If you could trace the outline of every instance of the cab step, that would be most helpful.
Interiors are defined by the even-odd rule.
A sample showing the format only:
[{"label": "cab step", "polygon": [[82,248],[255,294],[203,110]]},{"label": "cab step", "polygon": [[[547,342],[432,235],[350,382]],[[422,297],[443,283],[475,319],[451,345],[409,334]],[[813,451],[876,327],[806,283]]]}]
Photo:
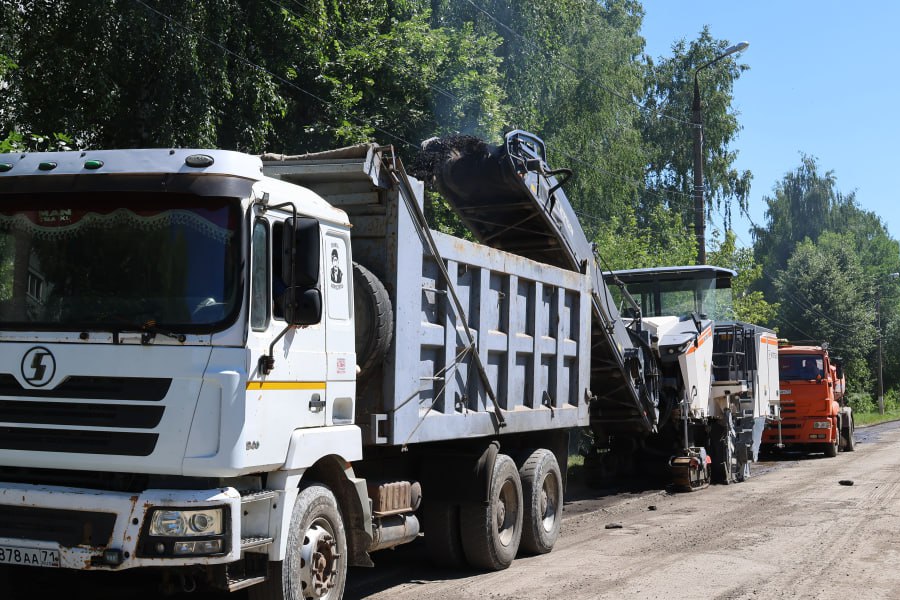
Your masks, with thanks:
[{"label": "cab step", "polygon": [[254,585],[261,583],[267,580],[267,576],[254,576],[256,577],[236,578],[229,577],[227,580],[227,591],[232,592],[247,588]]},{"label": "cab step", "polygon": [[243,504],[273,499],[277,497],[278,492],[274,490],[240,490],[241,502]]},{"label": "cab step", "polygon": [[274,540],[274,538],[257,536],[258,537],[251,537],[241,538],[241,549],[242,551],[259,548],[270,545]]}]

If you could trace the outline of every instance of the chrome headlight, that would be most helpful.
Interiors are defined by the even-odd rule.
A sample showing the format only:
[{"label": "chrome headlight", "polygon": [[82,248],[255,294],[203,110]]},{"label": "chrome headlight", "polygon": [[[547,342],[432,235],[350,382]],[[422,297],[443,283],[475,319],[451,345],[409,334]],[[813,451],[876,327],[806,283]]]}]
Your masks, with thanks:
[{"label": "chrome headlight", "polygon": [[817,421],[813,423],[813,428],[816,429],[830,429],[832,425],[830,421]]},{"label": "chrome headlight", "polygon": [[165,509],[156,509],[152,516],[148,535],[154,536],[169,537],[210,536],[222,534],[224,521],[222,508],[210,508],[197,510]]}]

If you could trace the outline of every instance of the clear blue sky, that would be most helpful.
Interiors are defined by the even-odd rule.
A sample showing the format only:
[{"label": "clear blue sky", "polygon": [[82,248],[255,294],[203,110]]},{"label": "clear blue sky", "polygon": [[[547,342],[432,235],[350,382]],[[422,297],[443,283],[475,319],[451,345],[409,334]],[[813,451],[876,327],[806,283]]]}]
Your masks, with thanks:
[{"label": "clear blue sky", "polygon": [[[821,171],[834,171],[840,192],[856,192],[860,206],[881,216],[893,238],[900,239],[900,210],[897,206],[900,183],[900,116],[900,83],[898,79],[900,48],[896,42],[900,20],[900,2],[874,1],[853,2],[830,0],[746,0],[742,3],[723,0],[643,0],[645,14],[642,34],[646,41],[646,53],[653,57],[670,56],[672,44],[680,39],[694,40],[706,24],[714,38],[734,43],[749,40],[750,46],[738,59],[750,67],[735,84],[733,105],[743,129],[732,147],[739,151],[735,167],[753,172],[750,206],[750,217],[758,224],[764,224],[763,196],[772,196],[775,184],[800,164],[801,152],[816,157]],[[740,245],[750,245],[747,220],[734,222]],[[713,216],[720,228],[721,217]]]}]

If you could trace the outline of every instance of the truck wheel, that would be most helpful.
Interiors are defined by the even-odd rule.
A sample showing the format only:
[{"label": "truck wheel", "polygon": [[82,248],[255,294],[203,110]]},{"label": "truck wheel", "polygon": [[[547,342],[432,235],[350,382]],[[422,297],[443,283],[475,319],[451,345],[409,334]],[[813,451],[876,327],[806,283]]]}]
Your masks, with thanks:
[{"label": "truck wheel", "polygon": [[357,355],[357,364],[360,369],[360,377],[364,377],[370,373],[374,367],[383,361],[389,348],[393,333],[393,314],[391,301],[386,289],[380,280],[366,268],[354,261],[353,266],[355,335]]},{"label": "truck wheel", "polygon": [[848,424],[843,428],[844,448],[844,452],[851,452],[855,450],[854,429],[855,429],[854,424],[851,417]]},{"label": "truck wheel", "polygon": [[538,449],[532,453],[519,470],[522,487],[524,504],[523,527],[521,543],[521,549],[529,553],[544,554],[551,551],[559,536],[563,503],[563,489],[561,472],[555,455],[547,449]]},{"label": "truck wheel", "polygon": [[824,452],[826,457],[832,458],[837,456],[839,450],[840,440],[840,433],[841,429],[840,424],[840,419],[838,419],[838,425],[830,432],[833,437],[833,441],[827,444]]},{"label": "truck wheel", "polygon": [[461,568],[467,563],[464,555],[460,530],[460,508],[458,504],[440,501],[436,502],[430,501],[423,508],[423,527],[426,552],[430,560],[435,566],[445,568]]},{"label": "truck wheel", "polygon": [[461,535],[465,557],[471,566],[488,570],[501,570],[510,566],[518,551],[522,534],[523,510],[523,497],[522,486],[518,471],[513,460],[507,455],[499,454],[496,458],[491,478],[487,503],[472,503],[461,506]]},{"label": "truck wheel", "polygon": [[336,500],[330,489],[322,485],[313,484],[301,489],[292,512],[285,560],[279,563],[270,563],[268,580],[248,589],[250,600],[292,600],[311,599],[338,600],[342,597],[347,573],[347,550],[345,529]]}]

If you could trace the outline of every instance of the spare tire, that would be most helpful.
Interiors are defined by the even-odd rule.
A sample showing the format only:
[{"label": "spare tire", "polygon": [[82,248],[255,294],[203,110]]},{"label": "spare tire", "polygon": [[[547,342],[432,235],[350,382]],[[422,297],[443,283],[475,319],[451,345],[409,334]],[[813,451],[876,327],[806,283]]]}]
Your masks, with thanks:
[{"label": "spare tire", "polygon": [[369,375],[375,367],[383,361],[387,354],[393,336],[393,313],[390,298],[385,287],[373,273],[358,263],[353,262],[355,334],[357,363],[360,370],[359,377],[363,378]]}]

